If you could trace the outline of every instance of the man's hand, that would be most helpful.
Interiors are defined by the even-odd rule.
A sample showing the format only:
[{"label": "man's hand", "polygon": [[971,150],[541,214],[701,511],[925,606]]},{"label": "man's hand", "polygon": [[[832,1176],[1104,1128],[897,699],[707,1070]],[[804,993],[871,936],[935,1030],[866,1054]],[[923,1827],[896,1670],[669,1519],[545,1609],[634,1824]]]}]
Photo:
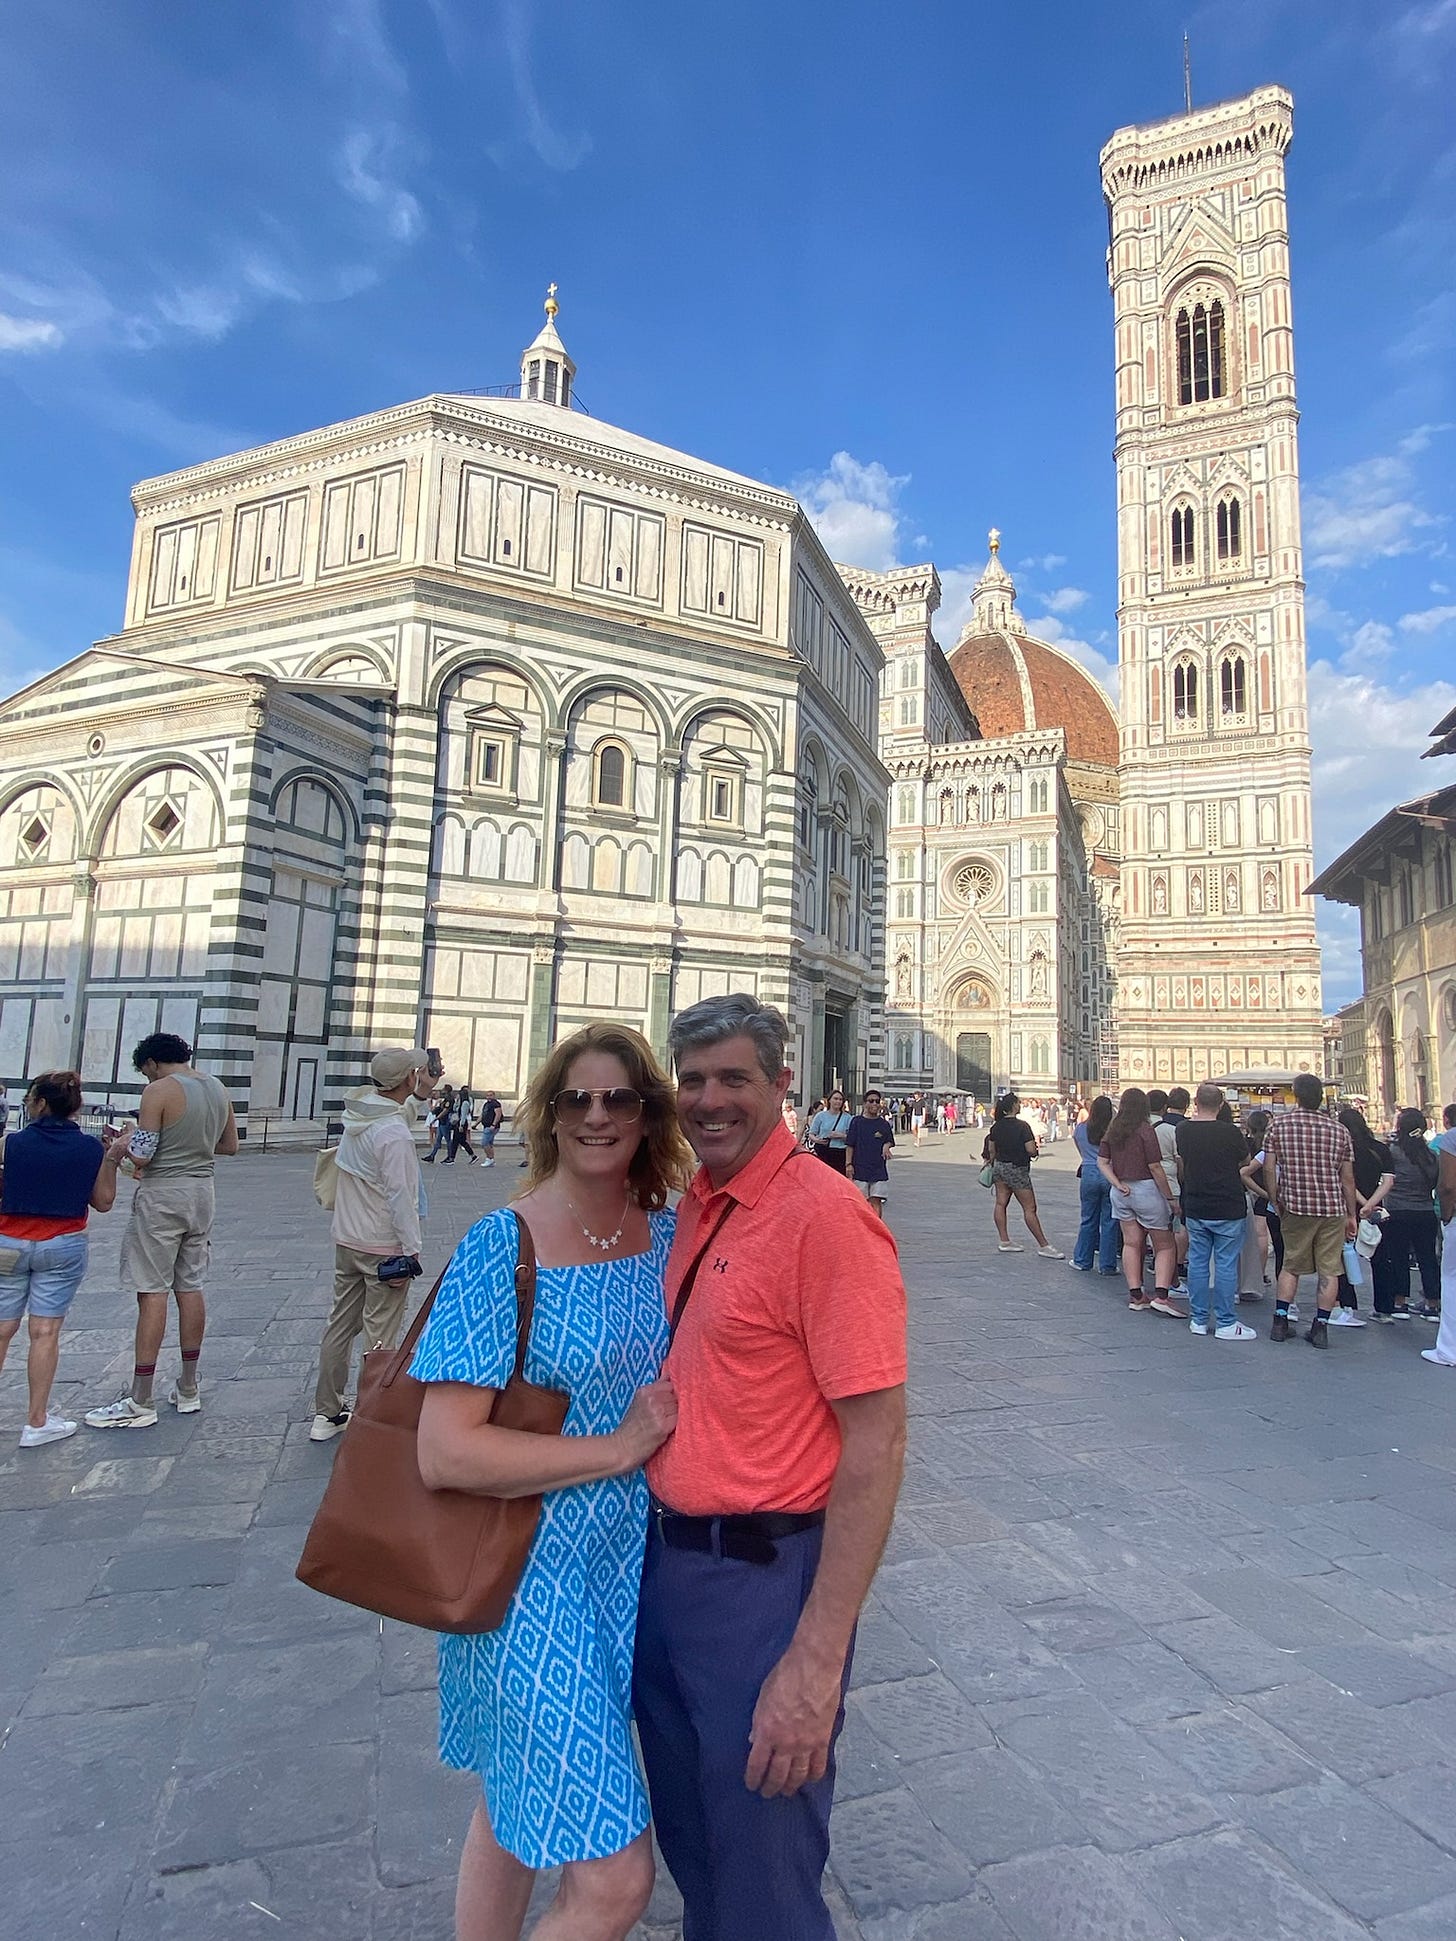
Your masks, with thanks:
[{"label": "man's hand", "polygon": [[764,1681],[757,1701],[750,1730],[750,1753],[744,1775],[745,1786],[767,1798],[793,1795],[802,1785],[820,1780],[826,1771],[830,1741],[841,1700],[843,1662],[814,1661],[791,1645]]},{"label": "man's hand", "polygon": [[1353,1241],[1357,1238],[1358,1228],[1358,1221],[1356,1216],[1352,1214],[1347,1216],[1345,1224],[1345,1235],[1346,1241]]}]

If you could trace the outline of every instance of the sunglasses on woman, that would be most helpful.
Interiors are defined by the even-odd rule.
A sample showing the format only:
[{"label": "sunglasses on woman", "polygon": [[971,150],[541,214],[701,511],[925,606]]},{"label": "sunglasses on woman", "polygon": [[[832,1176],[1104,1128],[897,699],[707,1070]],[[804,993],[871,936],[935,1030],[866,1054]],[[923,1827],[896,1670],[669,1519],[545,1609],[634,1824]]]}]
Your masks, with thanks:
[{"label": "sunglasses on woman", "polygon": [[557,1122],[568,1127],[582,1123],[590,1111],[594,1101],[600,1101],[609,1119],[618,1124],[630,1124],[641,1118],[644,1106],[642,1095],[631,1087],[612,1087],[596,1089],[566,1089],[555,1094],[549,1102]]}]

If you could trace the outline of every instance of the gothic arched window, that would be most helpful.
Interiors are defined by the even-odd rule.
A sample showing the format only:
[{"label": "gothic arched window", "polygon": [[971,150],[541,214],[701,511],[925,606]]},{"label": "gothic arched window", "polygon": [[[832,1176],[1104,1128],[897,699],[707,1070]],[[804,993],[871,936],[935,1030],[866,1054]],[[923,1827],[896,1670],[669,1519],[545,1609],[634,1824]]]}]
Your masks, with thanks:
[{"label": "gothic arched window", "polygon": [[1225,395],[1225,372],[1224,313],[1222,301],[1215,299],[1207,303],[1201,301],[1179,309],[1175,324],[1179,402],[1184,405],[1221,398]]},{"label": "gothic arched window", "polygon": [[1195,565],[1194,516],[1192,507],[1184,505],[1173,508],[1170,524],[1170,565],[1175,570],[1192,570]]},{"label": "gothic arched window", "polygon": [[1198,669],[1192,662],[1180,662],[1173,668],[1173,714],[1176,722],[1193,722],[1198,718]]},{"label": "gothic arched window", "polygon": [[622,809],[627,807],[628,753],[620,743],[605,742],[599,745],[595,753],[595,774],[594,801],[597,806]]},{"label": "gothic arched window", "polygon": [[1220,668],[1220,709],[1223,716],[1243,716],[1246,711],[1247,677],[1245,659],[1240,655],[1233,655],[1223,661]]},{"label": "gothic arched window", "polygon": [[1216,508],[1216,555],[1220,564],[1233,564],[1242,559],[1242,509],[1240,499],[1234,494],[1220,499]]}]

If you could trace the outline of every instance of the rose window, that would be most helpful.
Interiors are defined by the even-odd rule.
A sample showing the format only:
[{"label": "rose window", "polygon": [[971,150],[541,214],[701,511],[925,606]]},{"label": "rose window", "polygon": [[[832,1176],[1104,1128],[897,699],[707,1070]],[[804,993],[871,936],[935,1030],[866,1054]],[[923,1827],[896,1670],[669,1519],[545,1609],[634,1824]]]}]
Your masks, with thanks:
[{"label": "rose window", "polygon": [[952,881],[952,887],[956,896],[973,907],[989,902],[995,892],[996,880],[992,869],[984,863],[972,862],[963,865],[955,871]]}]

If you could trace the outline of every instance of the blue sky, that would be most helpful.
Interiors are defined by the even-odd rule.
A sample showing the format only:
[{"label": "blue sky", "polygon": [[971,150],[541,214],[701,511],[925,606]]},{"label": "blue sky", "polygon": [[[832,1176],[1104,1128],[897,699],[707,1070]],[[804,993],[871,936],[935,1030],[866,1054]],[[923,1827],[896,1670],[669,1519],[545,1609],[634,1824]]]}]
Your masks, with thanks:
[{"label": "blue sky", "polygon": [[[1290,168],[1319,860],[1333,856],[1391,800],[1438,781],[1450,765],[1416,763],[1423,731],[1456,700],[1455,351],[1456,347],[1456,0],[1218,0],[1218,4],[1026,0],[1016,9],[945,0],[711,7],[603,0],[228,0],[192,9],[157,0],[56,1],[8,13],[0,90],[0,688],[11,689],[120,625],[135,479],[430,392],[510,381],[554,277],[583,400],[596,415],[801,492],[837,554],[874,567],[933,557],[945,582],[948,645],[995,522],[1031,623],[1108,678],[1115,638],[1110,316],[1096,153],[1114,127],[1178,111],[1183,26],[1191,31],[1196,102],[1278,80],[1297,100]],[[1329,1003],[1359,989],[1353,931],[1338,915],[1325,926]]]}]

